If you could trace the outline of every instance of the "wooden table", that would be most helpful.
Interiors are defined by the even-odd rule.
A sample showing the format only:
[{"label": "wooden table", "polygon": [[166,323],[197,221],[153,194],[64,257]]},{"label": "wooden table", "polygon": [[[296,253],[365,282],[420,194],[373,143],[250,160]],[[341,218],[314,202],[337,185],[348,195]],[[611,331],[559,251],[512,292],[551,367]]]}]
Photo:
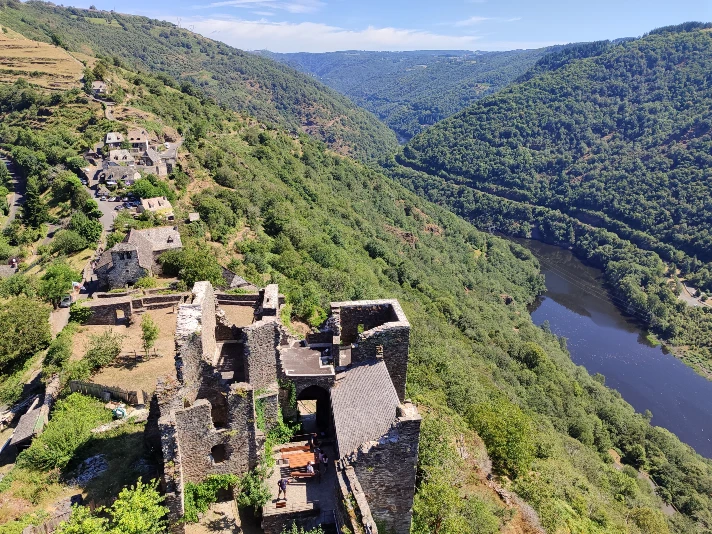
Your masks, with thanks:
[{"label": "wooden table", "polygon": [[289,465],[290,469],[298,469],[305,468],[310,461],[312,464],[316,464],[315,454],[311,452],[304,452],[302,453],[290,454],[287,458]]}]

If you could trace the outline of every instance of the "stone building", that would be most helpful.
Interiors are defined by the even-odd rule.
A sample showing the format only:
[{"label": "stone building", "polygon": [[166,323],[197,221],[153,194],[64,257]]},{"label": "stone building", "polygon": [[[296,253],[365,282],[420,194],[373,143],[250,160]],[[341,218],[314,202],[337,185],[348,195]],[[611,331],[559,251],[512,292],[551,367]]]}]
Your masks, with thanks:
[{"label": "stone building", "polygon": [[182,248],[180,234],[175,227],[158,227],[141,230],[132,229],[123,241],[103,253],[94,269],[101,288],[115,289],[135,284],[138,279],[147,276],[160,273],[160,265],[157,260],[164,251]]},{"label": "stone building", "polygon": [[138,207],[138,213],[152,212],[171,221],[174,217],[172,206],[166,197],[152,197],[154,198],[141,199],[141,203]]},{"label": "stone building", "polygon": [[[410,325],[397,300],[340,302],[331,305],[331,315],[321,330],[299,340],[290,335],[279,319],[283,300],[275,284],[251,294],[216,294],[209,282],[197,282],[189,300],[179,306],[175,338],[177,380],[159,379],[145,434],[163,459],[163,483],[174,532],[185,532],[180,520],[184,512],[183,489],[186,482],[199,482],[212,473],[243,474],[257,466],[262,457],[305,446],[304,435],[274,451],[264,451],[265,436],[281,417],[297,416],[300,403],[311,402],[315,407],[313,423],[332,462],[323,479],[304,482],[303,490],[290,497],[289,509],[273,499],[262,510],[262,526],[266,534],[278,534],[293,521],[306,527],[316,524],[349,524],[352,531],[378,533],[375,520],[397,534],[406,534],[410,531],[421,420],[416,408],[404,398]],[[271,476],[281,477],[278,464]],[[269,484],[276,498],[276,488]]]}]

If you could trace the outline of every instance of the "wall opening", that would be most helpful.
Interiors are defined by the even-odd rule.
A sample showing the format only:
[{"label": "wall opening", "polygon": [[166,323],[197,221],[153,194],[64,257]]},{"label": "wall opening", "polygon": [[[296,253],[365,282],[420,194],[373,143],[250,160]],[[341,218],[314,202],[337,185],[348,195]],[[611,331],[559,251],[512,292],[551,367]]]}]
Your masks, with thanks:
[{"label": "wall opening", "polygon": [[332,434],[333,423],[332,410],[329,392],[320,386],[313,385],[304,389],[297,397],[297,406],[303,433],[316,433],[326,435]]},{"label": "wall opening", "polygon": [[214,464],[218,464],[223,462],[227,459],[227,455],[226,448],[224,444],[219,444],[211,447],[211,459]]}]

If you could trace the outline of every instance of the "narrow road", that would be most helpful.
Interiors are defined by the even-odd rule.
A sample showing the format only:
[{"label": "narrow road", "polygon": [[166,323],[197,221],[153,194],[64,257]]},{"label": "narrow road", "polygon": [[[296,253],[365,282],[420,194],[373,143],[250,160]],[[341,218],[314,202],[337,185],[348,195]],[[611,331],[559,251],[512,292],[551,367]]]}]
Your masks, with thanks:
[{"label": "narrow road", "polygon": [[8,217],[3,227],[3,229],[9,225],[14,220],[17,215],[18,208],[23,205],[26,189],[26,180],[17,173],[11,160],[4,156],[0,155],[0,161],[4,162],[8,169],[13,179],[13,196],[10,202]]}]

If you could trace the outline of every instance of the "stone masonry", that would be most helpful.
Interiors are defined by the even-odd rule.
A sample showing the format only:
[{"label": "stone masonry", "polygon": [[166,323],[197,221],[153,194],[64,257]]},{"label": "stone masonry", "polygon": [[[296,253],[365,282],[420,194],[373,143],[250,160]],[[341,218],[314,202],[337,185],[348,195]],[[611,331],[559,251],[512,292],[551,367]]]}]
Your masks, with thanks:
[{"label": "stone masonry", "polygon": [[[275,284],[251,295],[217,295],[209,282],[197,282],[188,298],[179,304],[175,334],[177,379],[159,378],[146,429],[146,439],[152,449],[160,452],[163,462],[163,486],[173,533],[184,533],[184,484],[202,482],[209,474],[243,474],[256,467],[264,451],[265,434],[279,423],[280,415],[297,415],[291,399],[316,400],[316,420],[326,442],[333,441],[340,476],[331,491],[339,510],[319,510],[319,506],[307,503],[301,508],[290,507],[279,519],[280,510],[269,509],[270,520],[262,524],[266,534],[280,534],[282,526],[293,520],[305,526],[313,523],[319,513],[324,517],[356,517],[374,533],[376,519],[396,534],[407,534],[410,530],[421,417],[405,397],[410,326],[397,300],[341,302],[332,304],[332,314],[322,328],[303,342],[291,336],[280,321],[280,309],[284,302]],[[221,306],[241,306],[255,317],[239,326],[231,324]],[[354,504],[343,497],[349,493],[358,494]],[[224,351],[224,342],[240,349]]]}]

